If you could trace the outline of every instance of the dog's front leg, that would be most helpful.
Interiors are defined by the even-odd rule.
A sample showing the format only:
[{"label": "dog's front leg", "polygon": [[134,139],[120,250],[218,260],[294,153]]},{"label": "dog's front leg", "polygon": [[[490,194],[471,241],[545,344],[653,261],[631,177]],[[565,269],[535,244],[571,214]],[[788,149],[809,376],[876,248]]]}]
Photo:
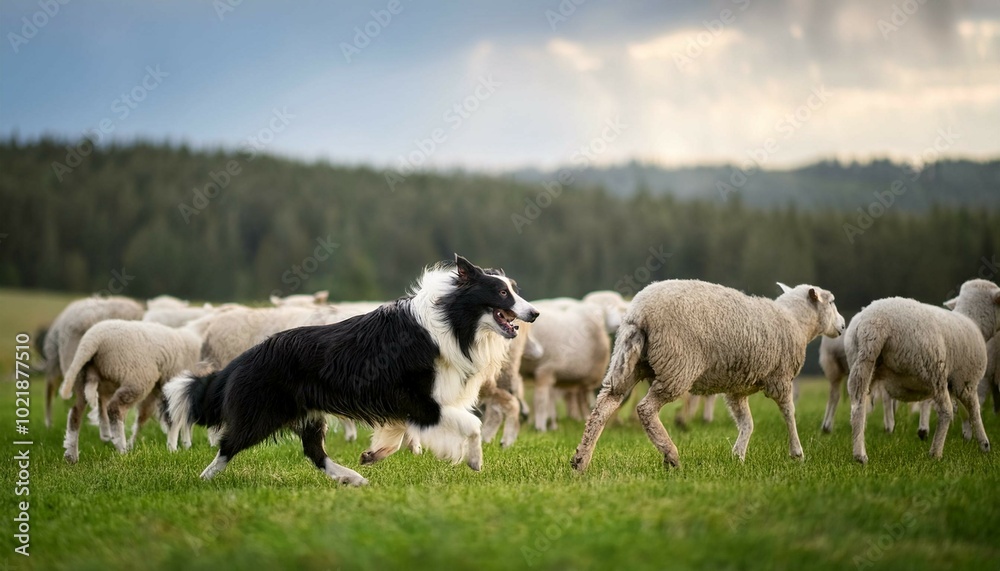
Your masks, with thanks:
[{"label": "dog's front leg", "polygon": [[435,425],[426,427],[419,427],[419,434],[421,442],[437,456],[457,463],[465,459],[470,468],[477,471],[481,470],[482,465],[481,422],[473,413],[458,407],[442,407],[439,420]]}]

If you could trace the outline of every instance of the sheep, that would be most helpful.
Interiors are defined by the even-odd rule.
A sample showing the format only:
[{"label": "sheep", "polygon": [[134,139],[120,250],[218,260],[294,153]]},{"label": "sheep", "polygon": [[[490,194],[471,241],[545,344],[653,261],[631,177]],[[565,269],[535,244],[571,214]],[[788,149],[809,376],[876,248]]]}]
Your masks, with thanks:
[{"label": "sheep", "polygon": [[296,294],[287,296],[283,298],[275,295],[270,296],[270,301],[275,307],[290,306],[308,307],[319,305],[326,305],[328,302],[329,292],[325,290],[309,294]]},{"label": "sheep", "polygon": [[140,302],[124,297],[89,297],[71,302],[56,318],[51,325],[45,337],[43,348],[44,368],[46,372],[45,427],[52,427],[52,402],[58,379],[69,367],[82,337],[88,329],[98,322],[109,319],[138,320],[143,317],[144,309]]},{"label": "sheep", "polygon": [[537,359],[543,353],[540,345],[530,337],[533,323],[519,322],[519,335],[510,343],[507,358],[497,377],[486,381],[480,389],[480,400],[485,406],[481,433],[484,444],[491,442],[503,422],[504,431],[501,441],[501,447],[509,447],[516,441],[520,426],[519,413],[525,413],[526,406],[523,400],[523,380],[520,374],[521,359],[525,354]]},{"label": "sheep", "polygon": [[[195,367],[199,363],[202,340],[192,327],[172,328],[159,323],[136,321],[106,320],[92,326],[82,338],[59,391],[61,396],[68,399],[75,393],[76,401],[69,413],[64,444],[66,460],[73,465],[79,458],[78,443],[83,410],[87,402],[85,385],[96,381],[99,398],[107,400],[101,406],[107,410],[111,441],[121,454],[133,446],[137,432],[148,418],[157,411],[161,395],[161,385],[171,378]],[[130,441],[125,440],[124,419],[129,408],[138,404],[139,412]]]},{"label": "sheep", "polygon": [[714,411],[716,395],[695,395],[689,392],[684,395],[682,400],[682,404],[675,417],[675,424],[684,431],[686,429],[696,413],[698,406],[703,402],[704,405],[702,418],[705,423],[712,423],[714,420]]},{"label": "sheep", "polygon": [[142,321],[160,323],[172,327],[181,327],[190,322],[212,313],[214,309],[211,304],[206,304],[202,307],[164,308],[147,310],[143,316]]},{"label": "sheep", "polygon": [[560,300],[544,301],[532,302],[539,310],[541,315],[532,326],[532,335],[542,347],[543,353],[539,359],[522,358],[521,373],[532,376],[535,381],[534,406],[534,426],[539,432],[555,426],[553,388],[559,383],[570,383],[585,390],[595,389],[599,385],[609,362],[611,350],[607,329],[606,311],[601,307],[574,300],[567,302]]},{"label": "sheep", "polygon": [[952,311],[904,298],[889,298],[876,301],[865,308],[853,319],[847,333],[845,344],[851,370],[848,385],[852,406],[853,458],[864,465],[868,460],[864,436],[867,407],[862,405],[873,385],[880,384],[891,398],[909,402],[932,399],[938,414],[938,422],[929,454],[936,459],[942,457],[945,438],[954,414],[949,389],[965,407],[972,425],[971,429],[984,453],[990,450],[990,444],[982,425],[977,388],[986,371],[987,360],[986,343],[1000,327],[1000,287],[989,281],[976,279],[963,284]]},{"label": "sheep", "polygon": [[793,380],[804,364],[806,345],[819,334],[835,337],[842,333],[846,323],[835,307],[833,293],[807,284],[791,288],[779,283],[784,293],[774,300],[751,296],[727,287],[696,280],[669,280],[651,283],[635,296],[618,332],[612,362],[571,464],[578,472],[587,469],[597,441],[605,425],[633,387],[643,378],[651,378],[650,389],[635,409],[651,441],[663,455],[665,468],[680,466],[678,452],[658,416],[661,407],[687,393],[706,394],[723,393],[740,433],[731,451],[740,461],[744,461],[753,424],[747,397],[761,390],[779,406],[788,429],[790,455],[795,459],[803,456],[794,417]]},{"label": "sheep", "polygon": [[146,301],[146,307],[148,310],[171,309],[182,309],[190,306],[189,302],[169,295],[161,295]]},{"label": "sheep", "polygon": [[987,344],[988,358],[988,363],[986,372],[983,379],[980,384],[979,391],[980,403],[984,404],[988,393],[992,396],[994,414],[1000,413],[1000,342],[999,338],[995,337]]}]

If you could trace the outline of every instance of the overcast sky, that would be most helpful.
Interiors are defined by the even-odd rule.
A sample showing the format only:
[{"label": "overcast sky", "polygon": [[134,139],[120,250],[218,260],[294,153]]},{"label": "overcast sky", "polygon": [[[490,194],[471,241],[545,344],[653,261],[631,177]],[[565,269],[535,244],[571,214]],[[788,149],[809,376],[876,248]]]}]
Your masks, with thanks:
[{"label": "overcast sky", "polygon": [[526,166],[550,167],[581,159],[608,164],[635,158],[673,165],[743,161],[750,154],[769,167],[796,165],[819,158],[888,156],[914,161],[935,144],[948,155],[1000,157],[1000,1],[947,2],[907,0],[618,2],[613,0],[469,2],[366,1],[338,2],[210,2],[70,1],[50,17],[37,1],[5,0],[0,9],[0,134],[33,138],[46,133],[74,138],[103,124],[109,138],[184,141],[193,145],[238,147],[257,134],[268,151],[303,158],[398,167],[403,157],[432,166],[495,170]]}]

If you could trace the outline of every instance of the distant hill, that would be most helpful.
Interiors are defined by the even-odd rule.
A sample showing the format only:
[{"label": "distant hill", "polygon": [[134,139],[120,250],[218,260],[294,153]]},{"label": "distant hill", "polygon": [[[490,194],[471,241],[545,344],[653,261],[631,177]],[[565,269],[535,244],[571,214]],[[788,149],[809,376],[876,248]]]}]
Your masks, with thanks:
[{"label": "distant hill", "polygon": [[[852,210],[872,202],[874,193],[887,190],[897,180],[905,185],[905,192],[899,187],[897,209],[907,211],[924,211],[935,205],[949,207],[958,206],[1000,208],[1000,160],[982,162],[951,160],[932,163],[916,173],[910,166],[879,159],[867,164],[823,161],[799,169],[782,171],[754,171],[745,176],[735,166],[711,166],[668,169],[655,165],[632,162],[623,165],[579,170],[567,168],[574,176],[575,184],[602,187],[615,195],[630,196],[644,190],[654,195],[669,194],[682,199],[696,198],[718,200],[738,194],[745,205],[764,208],[794,206],[804,209],[825,209]],[[526,169],[510,173],[510,177],[520,182],[535,183],[556,180],[560,171]]]}]

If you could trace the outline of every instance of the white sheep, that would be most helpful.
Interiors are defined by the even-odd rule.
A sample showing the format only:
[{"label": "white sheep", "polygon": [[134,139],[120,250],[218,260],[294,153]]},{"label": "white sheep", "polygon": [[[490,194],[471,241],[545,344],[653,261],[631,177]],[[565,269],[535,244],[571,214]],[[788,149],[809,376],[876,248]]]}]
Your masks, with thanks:
[{"label": "white sheep", "polygon": [[856,461],[867,463],[864,434],[867,410],[863,404],[874,385],[882,385],[890,398],[910,402],[931,398],[938,414],[938,424],[930,449],[931,457],[942,457],[945,438],[954,413],[949,389],[967,410],[973,432],[983,451],[989,451],[990,445],[982,425],[977,388],[985,373],[987,361],[986,344],[1000,326],[1000,286],[985,280],[970,280],[962,286],[953,311],[903,298],[889,298],[876,301],[865,308],[853,319],[847,333],[846,350],[851,369],[848,386],[852,404],[853,453]]},{"label": "white sheep", "polygon": [[616,329],[621,320],[620,311],[616,305],[561,298],[533,302],[542,315],[533,323],[531,336],[539,343],[543,351],[540,358],[522,358],[521,373],[533,377],[535,381],[534,404],[534,425],[537,430],[542,431],[556,427],[554,388],[558,385],[567,385],[574,390],[593,391],[599,386],[610,359],[611,349],[608,333],[612,326]]},{"label": "white sheep", "polygon": [[189,302],[170,295],[161,295],[146,301],[146,307],[148,310],[171,309],[182,309],[190,306]]},{"label": "white sheep", "polygon": [[187,307],[148,309],[143,316],[142,320],[148,322],[153,322],[158,323],[172,327],[181,327],[192,321],[199,319],[212,313],[215,309],[211,304],[206,304],[201,307]]},{"label": "white sheep", "polygon": [[649,391],[637,406],[636,412],[654,446],[663,454],[665,467],[680,465],[677,449],[659,418],[660,408],[690,391],[695,394],[723,394],[740,433],[732,453],[743,461],[753,427],[747,396],[760,391],[777,403],[788,428],[790,453],[793,458],[803,457],[794,417],[793,381],[804,363],[806,345],[820,334],[833,337],[841,334],[845,326],[844,318],[837,312],[831,292],[804,284],[792,289],[779,283],[785,292],[776,299],[752,297],[731,288],[695,280],[670,280],[651,283],[635,296],[619,330],[611,364],[571,464],[581,472],[589,465],[597,440],[611,416],[632,389],[641,379],[651,379]]},{"label": "white sheep", "polygon": [[52,402],[58,380],[69,367],[82,337],[88,329],[98,322],[109,319],[136,320],[143,319],[144,308],[139,302],[125,297],[89,297],[71,302],[56,318],[49,328],[44,341],[44,368],[46,373],[45,424],[49,428],[52,423]]},{"label": "white sheep", "polygon": [[294,294],[282,298],[274,295],[270,296],[270,302],[276,307],[291,306],[307,307],[319,305],[326,305],[328,302],[329,292],[325,290],[318,291],[313,294]]},{"label": "white sheep", "polygon": [[993,400],[993,410],[995,414],[1000,413],[1000,337],[995,337],[987,344],[988,358],[988,363],[986,372],[983,379],[980,384],[979,393],[981,405],[985,402],[988,393],[991,395]]},{"label": "white sheep", "polygon": [[[99,398],[107,398],[100,406],[107,411],[111,440],[119,452],[124,453],[133,445],[136,434],[146,420],[158,410],[162,384],[173,377],[196,366],[200,360],[201,338],[191,327],[173,328],[157,323],[137,321],[107,320],[96,324],[88,330],[81,340],[75,356],[67,371],[59,393],[64,399],[76,395],[76,402],[70,410],[64,444],[66,460],[71,463],[77,462],[80,425],[86,403],[85,384],[96,383]],[[130,442],[125,442],[124,419],[129,409],[136,405],[140,407]]]}]

